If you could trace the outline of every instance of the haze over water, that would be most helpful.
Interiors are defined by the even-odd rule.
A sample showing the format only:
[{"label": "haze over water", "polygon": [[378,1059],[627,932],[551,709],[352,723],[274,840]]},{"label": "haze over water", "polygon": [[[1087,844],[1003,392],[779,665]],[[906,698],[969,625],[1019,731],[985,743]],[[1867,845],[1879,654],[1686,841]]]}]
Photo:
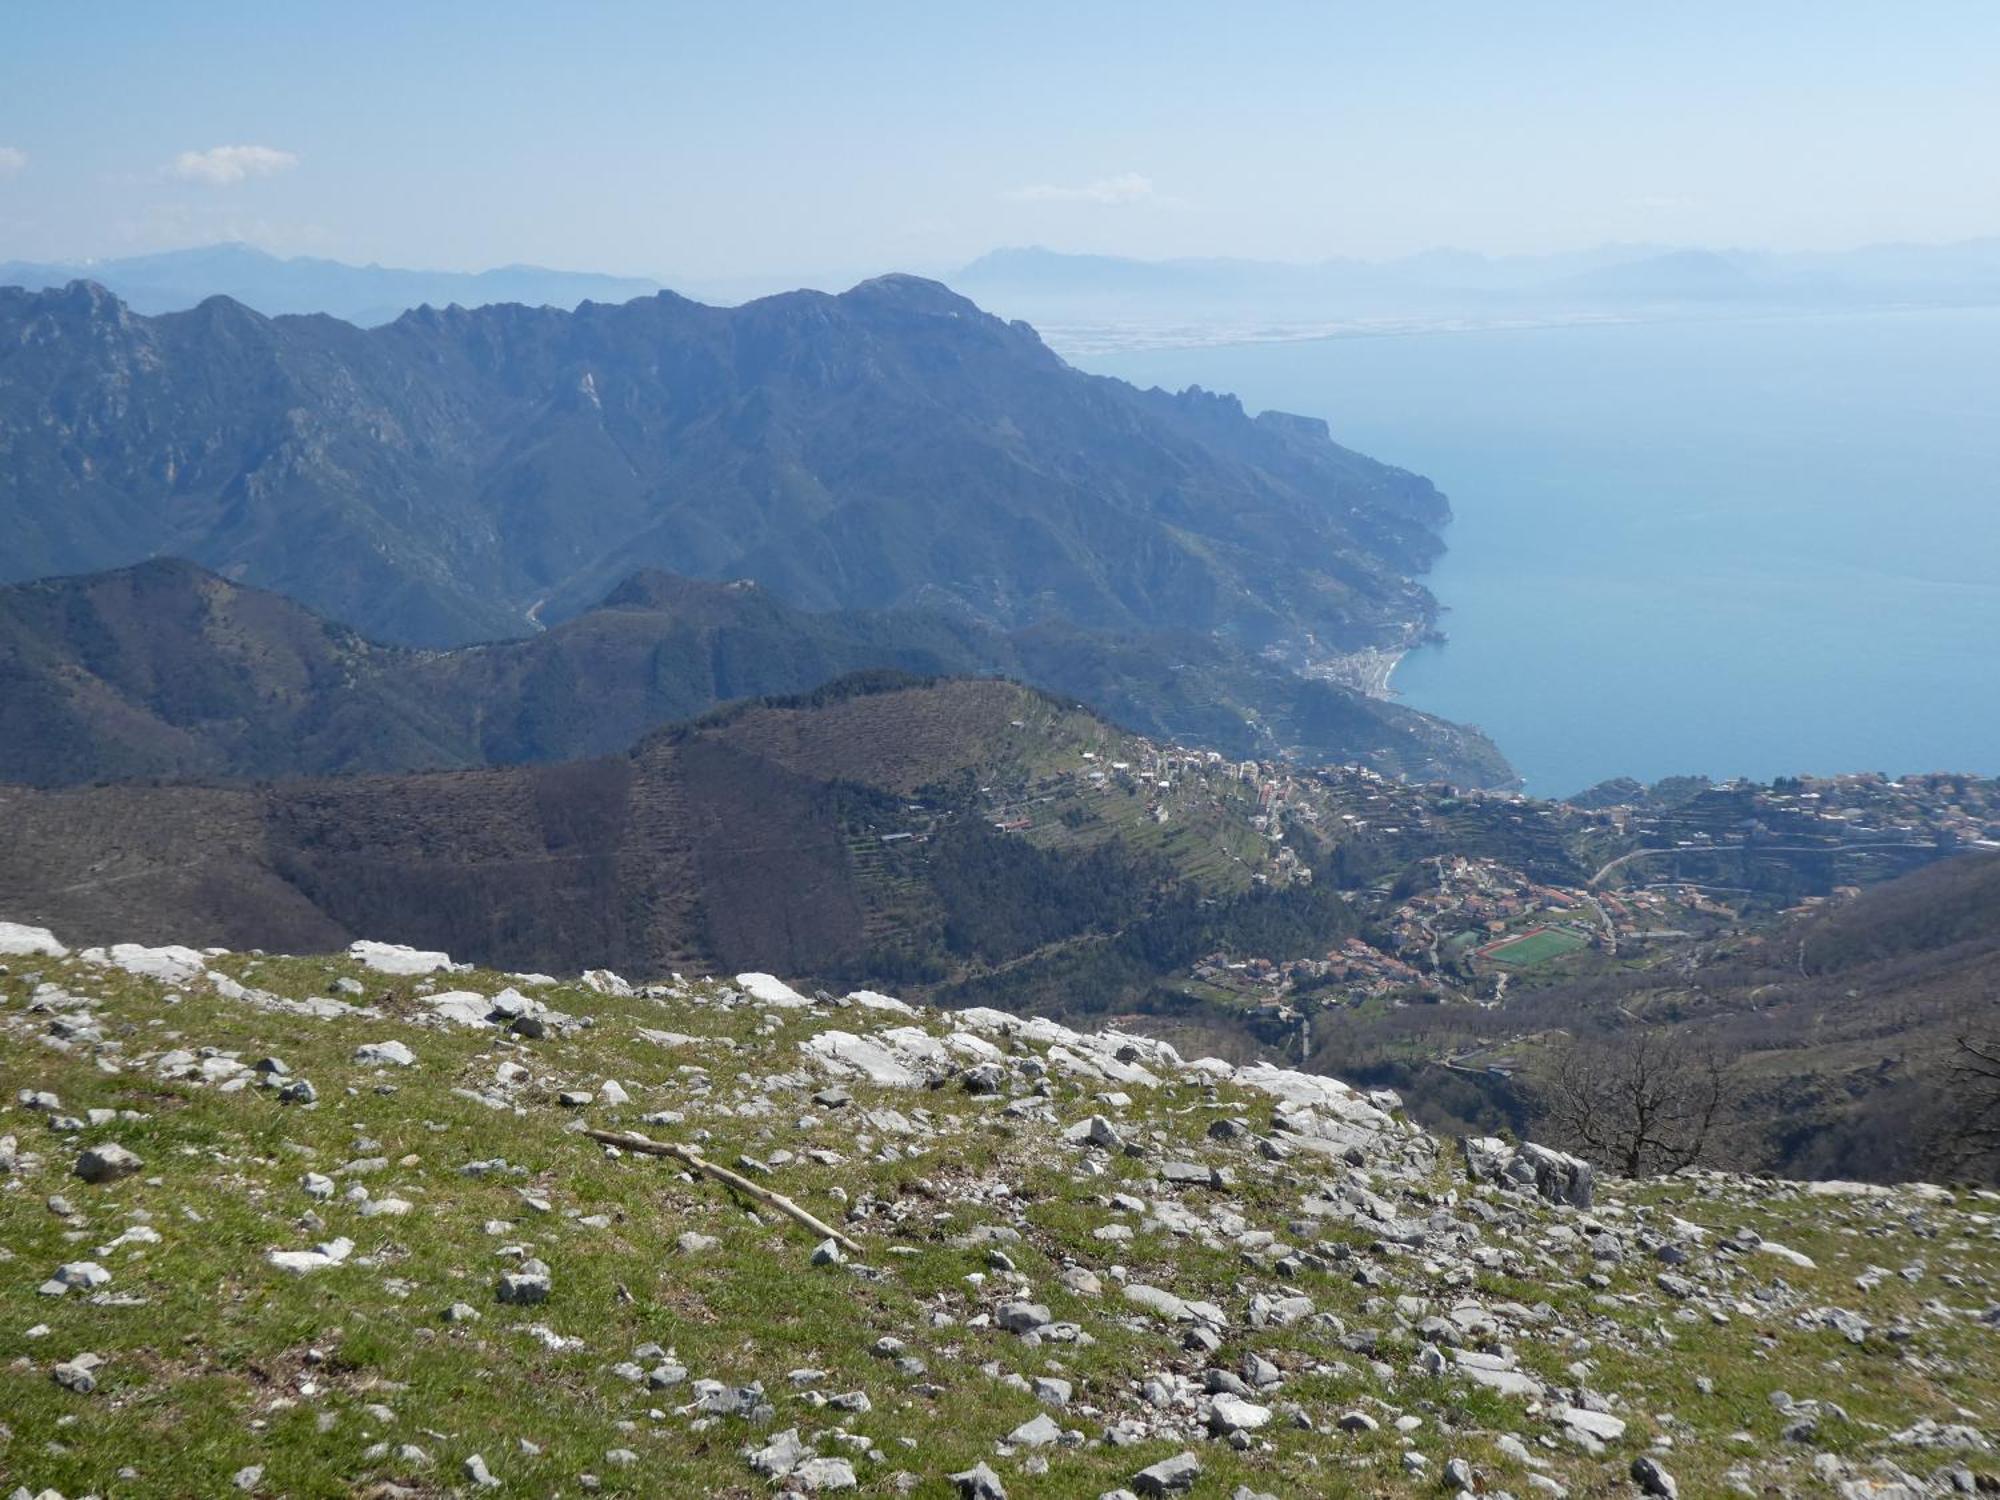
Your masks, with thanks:
[{"label": "haze over water", "polygon": [[1250,410],[1273,407],[1327,418],[1338,442],[1431,476],[1454,503],[1448,554],[1427,581],[1446,607],[1447,646],[1412,653],[1393,680],[1406,703],[1487,729],[1538,795],[1564,795],[1613,775],[1774,775],[1805,771],[2000,771],[2000,309],[1617,325],[1270,343],[1089,355],[1080,364],[1141,383],[1236,391]]}]

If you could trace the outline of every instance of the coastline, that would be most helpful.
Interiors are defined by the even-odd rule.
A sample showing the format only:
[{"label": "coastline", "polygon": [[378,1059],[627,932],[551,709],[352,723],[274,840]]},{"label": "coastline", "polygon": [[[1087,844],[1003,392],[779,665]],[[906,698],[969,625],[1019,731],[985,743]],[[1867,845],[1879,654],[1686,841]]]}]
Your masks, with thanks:
[{"label": "coastline", "polygon": [[1302,675],[1338,684],[1377,700],[1388,701],[1396,697],[1391,680],[1396,669],[1411,648],[1407,646],[1368,647],[1310,664]]},{"label": "coastline", "polygon": [[1768,323],[1991,309],[1992,304],[1982,301],[1966,304],[1888,303],[1847,306],[1692,308],[1677,306],[1613,309],[1577,308],[1519,315],[1427,314],[1287,322],[1272,318],[1224,316],[1173,323],[1144,320],[1073,322],[1026,317],[1050,349],[1071,363],[1092,357],[1335,341],[1414,338],[1667,325]]}]

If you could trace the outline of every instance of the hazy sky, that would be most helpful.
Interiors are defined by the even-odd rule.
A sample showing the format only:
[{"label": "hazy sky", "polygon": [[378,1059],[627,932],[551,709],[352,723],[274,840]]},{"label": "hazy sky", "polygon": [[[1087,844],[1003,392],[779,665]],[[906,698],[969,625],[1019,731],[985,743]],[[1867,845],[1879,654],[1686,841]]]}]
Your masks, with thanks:
[{"label": "hazy sky", "polygon": [[1802,249],[2000,234],[2000,2],[1927,0],[1697,3],[1215,3],[795,4],[221,3],[29,4],[10,11],[0,52],[0,259],[111,256],[237,237],[284,252],[460,269],[520,261],[685,279],[945,269],[1002,244],[1137,255],[1387,256],[1445,244],[1490,252],[1576,248],[1618,239]]}]

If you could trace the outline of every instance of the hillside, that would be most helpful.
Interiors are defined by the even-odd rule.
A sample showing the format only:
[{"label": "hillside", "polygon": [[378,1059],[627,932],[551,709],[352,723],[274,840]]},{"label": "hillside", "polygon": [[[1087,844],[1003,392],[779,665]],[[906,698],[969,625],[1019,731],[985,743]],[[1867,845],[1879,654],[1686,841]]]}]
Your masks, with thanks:
[{"label": "hillside", "polygon": [[[1026,838],[994,828],[988,800],[1038,787],[1051,771],[1138,758],[1142,747],[1092,715],[1011,682],[850,677],[799,699],[761,700],[648,737],[628,754],[532,767],[222,786],[124,784],[47,792],[0,786],[0,907],[96,941],[124,931],[153,942],[173,933],[206,943],[277,948],[335,947],[366,931],[524,969],[564,969],[595,961],[651,972],[765,962],[831,979],[943,982],[1162,921],[1198,899],[1224,902],[1188,931],[1220,928],[1261,908],[1252,877],[1281,870],[1278,847],[1251,828],[1256,789],[1163,823],[1135,788],[1069,796],[1077,814]],[[1332,893],[1298,910],[1316,940],[1345,930],[1350,920]],[[1103,1009],[1117,997],[1109,990],[1074,999]]]},{"label": "hillside", "polygon": [[[1734,1142],[1757,1164],[1840,1142],[1849,1176],[1916,1170],[1892,1132],[1842,1126],[1842,1100],[1867,1100],[1909,1075],[1882,1067],[1881,1037],[1901,1036],[1930,1069],[1952,1023],[1914,988],[1960,956],[1975,964],[1991,895],[1882,884],[1915,867],[1979,868],[1955,852],[1993,837],[1996,787],[1976,777],[1865,777],[1715,788],[1666,809],[1597,809],[1400,781],[1365,770],[1246,760],[1129,734],[1064,699],[1000,679],[926,679],[869,671],[790,697],[753,700],[644,736],[633,750],[550,763],[402,774],[37,789],[0,785],[0,906],[89,940],[193,938],[234,947],[323,948],[369,932],[498,964],[553,972],[594,960],[648,972],[771,964],[827,982],[899,987],[942,1001],[1065,1016],[1146,1013],[1188,1028],[1207,1048],[1373,1069],[1449,1119],[1520,1120],[1503,1076],[1468,1103],[1466,1058],[1533,1060],[1535,1038],[1734,1015],[1728,1050],[1775,1077],[1828,1085],[1824,1097],[1761,1093]],[[1676,866],[1695,857],[1755,879],[1718,893]],[[733,591],[702,586],[691,595],[689,623],[732,605]],[[1816,1122],[1791,1146],[1776,1141],[1786,1122]],[[1795,923],[1834,926],[1806,937],[1803,975]],[[428,666],[454,657],[392,652]]]},{"label": "hillside", "polygon": [[[1719,1137],[1723,1159],[1746,1168],[1884,1180],[1946,1172],[1984,1181],[2000,1178],[2000,1157],[1955,1138],[1966,1087],[1958,1040],[1990,1035],[2000,978],[2000,855],[1971,852],[1831,902],[1822,901],[1777,917],[1732,920],[1712,936],[1617,960],[1586,954],[1542,979],[1510,986],[1504,1008],[1373,1015],[1326,1025],[1321,1060],[1404,1086],[1431,1119],[1533,1119],[1534,1101],[1520,1086],[1569,1034],[1613,1042],[1656,1025],[1716,1049],[1734,1065],[1728,1130]],[[1451,1072],[1440,1058],[1480,1064]]]},{"label": "hillside", "polygon": [[29,1494],[407,1496],[459,1493],[756,1496],[778,1493],[1010,1497],[1833,1494],[1881,1499],[1989,1491],[2000,1402],[1994,1194],[1691,1174],[1658,1182],[1597,1181],[1574,1159],[1492,1140],[1459,1147],[1412,1127],[1393,1096],[1268,1067],[1189,1059],[1142,1035],[1080,1033],[990,1012],[935,1013],[873,993],[810,1001],[766,973],[633,986],[602,970],[566,984],[364,943],[348,955],[290,958],[130,946],[68,954],[50,934],[0,924],[0,1265],[0,1467]]},{"label": "hillside", "polygon": [[9,538],[0,581],[99,570],[170,553],[290,597],[383,641],[439,646],[515,633],[583,611],[642,566],[713,579],[752,578],[789,604],[809,608],[943,607],[1006,629],[1055,622],[1090,631],[1198,633],[1309,666],[1363,647],[1404,646],[1430,628],[1435,602],[1412,578],[1435,558],[1449,507],[1428,481],[1339,448],[1316,420],[1245,412],[1234,399],[1192,389],[1176,395],[1084,375],[1055,357],[1026,325],[1002,323],[936,283],[891,275],[838,294],[792,293],[725,310],[664,294],[615,306],[421,309],[367,332],[326,317],[266,318],[220,296],[186,312],[144,318],[90,282],[41,293],[0,289],[0,522]]},{"label": "hillside", "polygon": [[0,781],[58,785],[138,778],[276,777],[555,761],[621,752],[646,732],[737,698],[795,694],[856,671],[888,667],[925,675],[1008,675],[1094,705],[1136,731],[1219,747],[1238,757],[1294,750],[1312,759],[1361,762],[1388,772],[1485,786],[1512,780],[1503,757],[1479,734],[1332,683],[1305,679],[1202,637],[1122,637],[1046,627],[1004,632],[934,610],[805,612],[744,581],[721,585],[642,570],[590,611],[531,637],[436,653],[378,646],[285,600],[169,558],[102,573],[0,587]]},{"label": "hillside", "polygon": [[0,780],[46,785],[147,778],[400,768],[459,762],[466,742],[459,715],[420,693],[409,675],[417,654],[378,647],[272,593],[240,587],[184,562],[166,560],[103,574],[0,588]]},{"label": "hillside", "polygon": [[1973,853],[1861,892],[1854,900],[1723,947],[1678,983],[1667,979],[1623,1001],[1640,1012],[1685,1010],[1695,1025],[1741,1056],[1747,1083],[1741,1109],[1747,1124],[1775,1141],[1769,1160],[1800,1173],[1881,1176],[1947,1171],[1987,1181],[2000,1173],[2000,1160],[1992,1152],[1961,1154],[1952,1136],[1954,1112],[1969,1084],[1957,1075],[1959,1037],[1990,1033],[2000,984],[2000,855]]}]

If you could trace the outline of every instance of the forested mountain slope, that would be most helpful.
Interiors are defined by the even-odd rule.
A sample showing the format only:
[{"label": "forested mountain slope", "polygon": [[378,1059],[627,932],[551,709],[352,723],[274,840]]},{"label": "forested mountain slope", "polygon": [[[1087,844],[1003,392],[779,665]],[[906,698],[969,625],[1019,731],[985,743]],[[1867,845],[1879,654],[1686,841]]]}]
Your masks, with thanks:
[{"label": "forested mountain slope", "polygon": [[835,296],[803,291],[723,309],[665,294],[616,306],[423,308],[369,331],[323,316],[267,318],[221,296],[181,313],[145,318],[86,281],[42,293],[0,288],[0,578],[92,571],[171,553],[290,596],[383,640],[434,646],[515,633],[587,608],[638,567],[759,582],[789,603],[812,608],[948,607],[1005,628],[1055,621],[1093,630],[1198,632],[1306,662],[1359,646],[1405,643],[1430,625],[1434,601],[1410,578],[1436,556],[1447,504],[1427,481],[1335,446],[1322,423],[1268,413],[1253,420],[1231,397],[1141,390],[1068,367],[1026,325],[1002,323],[937,283],[891,275]]},{"label": "forested mountain slope", "polygon": [[1099,707],[1120,723],[1154,736],[1215,746],[1239,758],[1293,748],[1310,759],[1364,762],[1385,771],[1476,785],[1506,784],[1512,772],[1478,733],[1325,681],[1303,678],[1214,640],[1190,635],[1124,636],[1048,625],[1004,632],[941,609],[804,612],[748,581],[720,584],[640,571],[595,608],[537,635],[441,652],[379,646],[276,595],[231,583],[190,563],[165,558],[120,570],[0,588],[0,780],[53,786],[129,778],[272,777],[543,762],[622,752],[648,730],[703,713],[729,699],[800,693],[852,672],[887,667],[924,675],[1007,675]]},{"label": "forested mountain slope", "polygon": [[[350,776],[231,786],[125,784],[47,792],[0,786],[0,909],[19,919],[56,923],[86,940],[116,932],[247,946],[321,948],[369,931],[517,967],[557,970],[596,960],[642,970],[764,964],[829,978],[944,980],[1150,919],[1164,902],[1248,895],[1251,874],[1212,856],[1212,837],[1195,826],[1163,832],[1142,816],[1081,827],[1054,849],[994,829],[975,791],[1025,784],[1047,770],[1133,755],[1130,739],[1090,714],[1008,681],[926,681],[879,674],[844,680],[800,699],[758,701],[647,737],[633,752],[553,765],[398,776]],[[1348,925],[1343,905],[1329,891],[1314,910],[1313,938]]]}]

